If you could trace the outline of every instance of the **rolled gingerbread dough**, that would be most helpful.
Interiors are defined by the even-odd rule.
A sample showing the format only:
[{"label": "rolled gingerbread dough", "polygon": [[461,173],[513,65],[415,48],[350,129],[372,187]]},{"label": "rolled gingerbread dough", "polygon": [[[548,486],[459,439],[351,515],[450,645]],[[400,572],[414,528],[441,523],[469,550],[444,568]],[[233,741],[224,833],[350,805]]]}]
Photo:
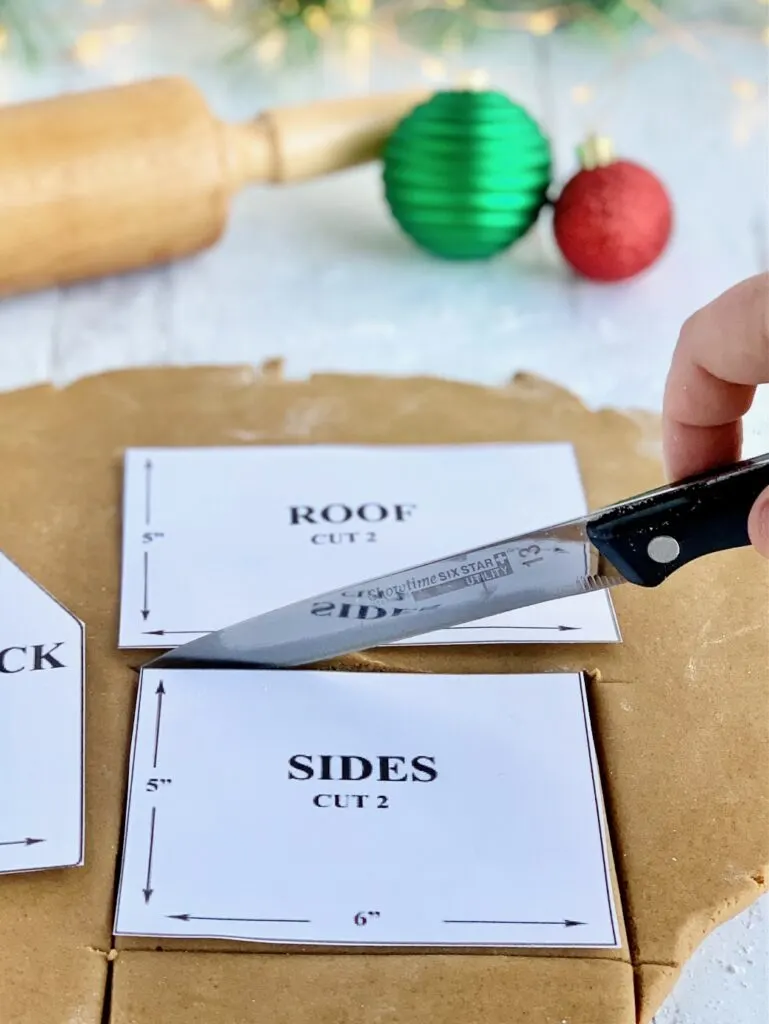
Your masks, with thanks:
[{"label": "rolled gingerbread dough", "polygon": [[336,662],[364,670],[488,672],[585,669],[591,673],[590,697],[606,794],[626,936],[624,949],[590,957],[552,952],[404,955],[206,952],[192,941],[187,951],[159,952],[154,941],[139,949],[112,950],[111,929],[131,723],[140,653],[116,650],[122,454],[127,446],[339,442],[383,443],[564,440],[576,446],[592,508],[661,483],[658,424],[650,417],[614,411],[589,411],[571,393],[525,375],[498,390],[432,379],[385,379],[320,376],[297,382],[284,381],[275,364],[263,368],[142,370],[103,374],[61,390],[45,386],[0,396],[0,547],[84,621],[87,629],[87,848],[85,869],[0,878],[0,1013],[17,1024],[99,1024],[106,1000],[112,1024],[285,1024],[510,1024],[648,1024],[692,952],[708,932],[765,892],[769,844],[769,671],[769,567],[748,549],[701,560],[654,592],[621,587],[614,595],[625,642],[611,646],[396,648]]}]

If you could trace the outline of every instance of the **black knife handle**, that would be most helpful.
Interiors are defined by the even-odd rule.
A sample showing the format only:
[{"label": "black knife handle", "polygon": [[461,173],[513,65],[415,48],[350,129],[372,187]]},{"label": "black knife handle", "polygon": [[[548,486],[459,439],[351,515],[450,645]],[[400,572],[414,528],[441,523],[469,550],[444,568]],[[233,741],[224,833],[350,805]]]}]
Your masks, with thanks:
[{"label": "black knife handle", "polygon": [[769,453],[685,479],[675,484],[653,490],[600,511],[589,522],[586,528],[590,540],[602,555],[632,583],[652,588],[662,583],[681,567],[705,555],[746,546],[750,543],[747,528],[749,513],[757,497],[769,484]]}]

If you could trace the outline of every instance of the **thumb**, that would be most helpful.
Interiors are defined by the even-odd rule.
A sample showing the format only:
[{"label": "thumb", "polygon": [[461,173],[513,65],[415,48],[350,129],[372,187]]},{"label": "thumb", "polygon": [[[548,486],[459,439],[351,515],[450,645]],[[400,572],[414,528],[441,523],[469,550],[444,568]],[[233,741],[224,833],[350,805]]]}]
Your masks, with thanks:
[{"label": "thumb", "polygon": [[759,496],[752,508],[748,523],[748,530],[751,542],[760,553],[769,559],[769,486]]}]

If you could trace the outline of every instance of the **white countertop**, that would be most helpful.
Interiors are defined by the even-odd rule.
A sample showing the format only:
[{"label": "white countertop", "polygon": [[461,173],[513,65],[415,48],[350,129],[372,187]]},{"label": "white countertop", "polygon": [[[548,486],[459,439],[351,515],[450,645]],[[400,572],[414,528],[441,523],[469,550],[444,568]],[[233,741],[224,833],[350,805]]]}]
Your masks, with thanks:
[{"label": "white countertop", "polygon": [[[734,30],[700,27],[684,37],[668,31],[620,47],[563,36],[509,36],[466,57],[441,58],[448,75],[481,66],[553,134],[561,180],[574,170],[574,148],[594,125],[611,134],[620,153],[645,163],[666,181],[676,201],[676,231],[670,251],[650,273],[627,285],[597,286],[572,280],[562,267],[549,235],[547,218],[526,241],[492,263],[448,265],[420,253],[399,233],[382,202],[378,167],[365,167],[334,178],[283,190],[250,190],[235,202],[228,234],[214,250],[176,266],[0,302],[0,391],[48,380],[60,383],[110,368],[158,364],[253,363],[280,356],[287,377],[325,371],[436,375],[501,385],[519,370],[532,371],[573,389],[591,406],[610,405],[658,410],[670,355],[683,319],[728,286],[769,266],[767,48]],[[239,119],[278,102],[299,102],[311,96],[404,87],[424,81],[425,64],[409,53],[394,59],[375,49],[370,63],[328,60],[322,70],[280,78],[255,74],[227,77],[210,58],[210,35],[190,12],[128,32],[94,67],[52,67],[34,72],[0,65],[0,98],[11,100],[170,71],[183,71],[200,83],[220,115]],[[712,935],[695,956],[655,1024],[765,1024],[769,1002],[769,901],[765,899]],[[769,386],[747,419],[746,453],[769,450]],[[128,24],[135,4],[123,3]]]}]

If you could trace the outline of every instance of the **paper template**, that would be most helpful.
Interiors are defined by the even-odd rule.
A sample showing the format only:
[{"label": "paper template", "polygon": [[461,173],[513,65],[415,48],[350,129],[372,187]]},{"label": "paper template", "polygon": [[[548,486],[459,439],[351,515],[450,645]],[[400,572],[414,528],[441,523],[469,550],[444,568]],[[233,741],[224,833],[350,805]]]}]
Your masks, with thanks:
[{"label": "paper template", "polygon": [[20,872],[55,867],[80,866],[83,862],[84,631],[81,622],[0,552],[0,792],[0,873]]},{"label": "paper template", "polygon": [[134,735],[124,847],[115,930],[120,935],[228,938],[280,944],[435,946],[619,947],[602,802],[583,681],[580,675],[496,676],[395,675],[299,671],[145,669],[141,676]]},{"label": "paper template", "polygon": [[[127,648],[175,647],[195,637],[322,592],[583,515],[587,507],[574,450],[567,444],[497,444],[413,447],[299,446],[128,450],[125,461],[123,551],[119,645]],[[409,644],[517,642],[617,642],[620,638],[609,593],[593,592],[495,616],[405,641]]]}]

